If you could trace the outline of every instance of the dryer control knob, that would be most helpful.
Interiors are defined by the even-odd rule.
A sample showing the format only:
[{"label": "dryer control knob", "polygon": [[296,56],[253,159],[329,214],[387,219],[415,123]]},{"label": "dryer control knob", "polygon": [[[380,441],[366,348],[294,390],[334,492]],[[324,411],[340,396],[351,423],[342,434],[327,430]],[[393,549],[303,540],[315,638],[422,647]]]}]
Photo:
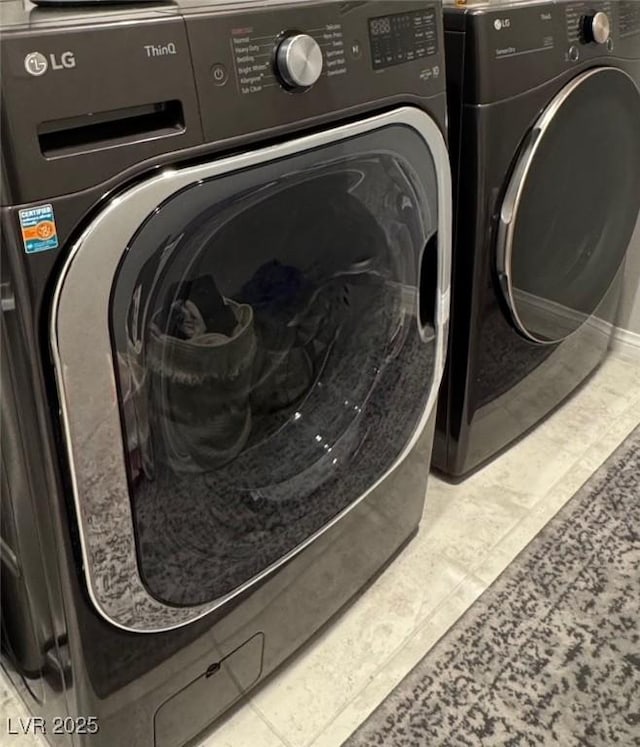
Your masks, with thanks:
[{"label": "dryer control knob", "polygon": [[605,44],[609,41],[611,34],[611,24],[608,15],[604,12],[598,12],[591,16],[587,16],[584,20],[584,34],[587,42],[594,42],[598,44]]},{"label": "dryer control knob", "polygon": [[313,37],[306,34],[295,34],[283,40],[277,49],[276,58],[276,66],[279,74],[286,86],[293,89],[306,89],[315,83],[321,75],[323,67],[323,56],[320,47]]}]

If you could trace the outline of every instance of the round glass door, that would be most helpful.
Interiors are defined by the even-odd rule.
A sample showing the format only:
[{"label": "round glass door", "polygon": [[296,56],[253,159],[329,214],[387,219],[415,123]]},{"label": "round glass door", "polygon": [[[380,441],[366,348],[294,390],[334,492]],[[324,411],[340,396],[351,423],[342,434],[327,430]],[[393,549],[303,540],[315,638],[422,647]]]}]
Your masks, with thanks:
[{"label": "round glass door", "polygon": [[574,332],[595,313],[622,265],[640,208],[640,92],[627,73],[609,68],[599,68],[580,75],[552,101],[531,132],[516,163],[501,209],[497,253],[498,272],[515,327],[528,339],[545,344],[561,341]]},{"label": "round glass door", "polygon": [[[433,160],[418,133],[397,125],[305,154],[195,183],[171,196],[152,214],[130,242],[115,279],[111,307],[111,322],[139,566],[145,583],[154,596],[170,604],[192,606],[228,595],[292,552],[366,492],[396,461],[422,422],[435,370],[433,313],[419,314],[418,277],[428,267],[435,282],[437,201]],[[421,302],[433,309],[435,291]]]}]

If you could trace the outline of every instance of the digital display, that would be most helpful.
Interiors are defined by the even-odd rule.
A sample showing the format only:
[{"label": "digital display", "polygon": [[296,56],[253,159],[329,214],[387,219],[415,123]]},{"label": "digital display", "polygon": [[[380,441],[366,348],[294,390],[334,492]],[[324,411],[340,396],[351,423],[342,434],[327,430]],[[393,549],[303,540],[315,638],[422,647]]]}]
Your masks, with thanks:
[{"label": "digital display", "polygon": [[422,10],[369,19],[369,38],[374,69],[379,69],[415,60],[436,54],[438,50],[437,23],[437,16],[434,8],[427,8]]},{"label": "digital display", "polygon": [[370,20],[370,32],[372,36],[378,36],[382,34],[387,34],[391,33],[391,21],[390,17],[385,17],[383,18],[378,18]]}]

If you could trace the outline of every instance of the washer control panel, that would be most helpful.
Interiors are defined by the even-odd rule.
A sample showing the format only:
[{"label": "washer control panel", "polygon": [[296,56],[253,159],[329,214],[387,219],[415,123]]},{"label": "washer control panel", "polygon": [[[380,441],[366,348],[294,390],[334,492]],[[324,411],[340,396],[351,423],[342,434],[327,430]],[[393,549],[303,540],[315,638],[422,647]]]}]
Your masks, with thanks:
[{"label": "washer control panel", "polygon": [[321,48],[314,38],[307,34],[293,34],[288,36],[277,45],[275,52],[275,65],[278,75],[284,86],[294,90],[304,90],[314,84],[320,77],[323,67],[323,56]]},{"label": "washer control panel", "polygon": [[373,70],[376,70],[435,55],[438,51],[437,19],[434,7],[421,10],[371,18],[368,23],[369,38]]},{"label": "washer control panel", "polygon": [[348,72],[343,28],[340,23],[331,22],[304,32],[292,29],[282,32],[274,30],[270,33],[259,27],[236,27],[231,30],[231,44],[236,84],[241,95],[257,94],[271,87],[280,85],[290,91],[306,90],[323,75],[327,78],[344,75]]},{"label": "washer control panel", "polygon": [[240,12],[241,3],[231,12],[212,12],[209,6],[202,6],[185,16],[205,137],[208,141],[233,137],[241,127],[260,131],[381,101],[423,99],[445,95],[444,53],[442,19],[435,5],[424,0],[378,0],[374,2],[276,4]]}]

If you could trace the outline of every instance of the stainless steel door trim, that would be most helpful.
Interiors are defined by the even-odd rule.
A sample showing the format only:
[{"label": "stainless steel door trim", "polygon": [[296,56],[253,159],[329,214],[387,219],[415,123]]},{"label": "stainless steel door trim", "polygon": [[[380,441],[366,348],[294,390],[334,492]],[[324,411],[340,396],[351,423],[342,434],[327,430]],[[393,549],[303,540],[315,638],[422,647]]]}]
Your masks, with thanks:
[{"label": "stainless steel door trim", "polygon": [[519,315],[515,301],[514,294],[512,266],[514,237],[518,214],[529,173],[539,148],[547,131],[569,97],[590,78],[600,74],[614,72],[625,76],[633,82],[631,76],[619,69],[605,66],[591,69],[577,76],[555,96],[530,131],[511,177],[500,209],[496,247],[497,273],[515,326],[526,338],[536,343],[546,345],[556,344],[570,337],[574,331],[556,340],[549,340],[538,338],[528,330]]},{"label": "stainless steel door trim", "polygon": [[[451,246],[451,177],[446,144],[435,122],[426,113],[411,107],[402,107],[390,112],[275,145],[191,167],[168,169],[113,199],[73,245],[55,288],[50,325],[50,339],[70,470],[87,589],[96,610],[110,623],[129,632],[160,632],[183,626],[211,612],[273,572],[341,519],[394,471],[410,452],[425,427],[434,408],[444,367],[449,313]],[[421,136],[434,161],[437,184],[439,254],[434,377],[425,410],[412,438],[391,468],[370,488],[326,525],[272,565],[225,596],[211,602],[188,608],[166,605],[151,596],[144,585],[138,566],[109,328],[109,304],[113,281],[124,250],[145,219],[165,200],[182,189],[203,180],[294,155],[395,124],[410,126]]]}]

